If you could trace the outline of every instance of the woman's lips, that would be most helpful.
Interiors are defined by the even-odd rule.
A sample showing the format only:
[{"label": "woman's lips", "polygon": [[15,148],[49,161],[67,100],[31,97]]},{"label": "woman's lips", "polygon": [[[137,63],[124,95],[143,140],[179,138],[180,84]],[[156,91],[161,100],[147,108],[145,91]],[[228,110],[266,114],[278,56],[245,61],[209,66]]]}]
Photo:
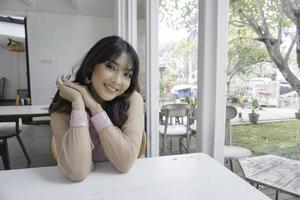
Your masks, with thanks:
[{"label": "woman's lips", "polygon": [[110,92],[112,93],[117,91],[118,89],[115,88],[107,84],[105,84],[106,89]]}]

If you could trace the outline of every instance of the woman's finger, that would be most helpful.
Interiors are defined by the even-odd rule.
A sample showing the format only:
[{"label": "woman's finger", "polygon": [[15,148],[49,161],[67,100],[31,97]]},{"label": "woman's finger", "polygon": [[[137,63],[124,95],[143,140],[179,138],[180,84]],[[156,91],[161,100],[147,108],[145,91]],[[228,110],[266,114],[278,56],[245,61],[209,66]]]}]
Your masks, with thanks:
[{"label": "woman's finger", "polygon": [[56,80],[56,86],[59,88],[62,84],[63,86],[63,81],[62,80],[63,74],[59,74]]},{"label": "woman's finger", "polygon": [[63,77],[63,81],[70,80],[71,76],[71,74],[64,74]]},{"label": "woman's finger", "polygon": [[68,80],[66,80],[64,81],[65,85],[66,85],[75,89],[79,91],[80,91],[84,88],[80,85],[75,83]]},{"label": "woman's finger", "polygon": [[66,79],[69,80],[71,79],[71,74],[67,74],[67,75]]},{"label": "woman's finger", "polygon": [[71,74],[59,74],[56,81],[56,86],[58,87],[64,84],[65,81],[70,79],[71,78]]}]

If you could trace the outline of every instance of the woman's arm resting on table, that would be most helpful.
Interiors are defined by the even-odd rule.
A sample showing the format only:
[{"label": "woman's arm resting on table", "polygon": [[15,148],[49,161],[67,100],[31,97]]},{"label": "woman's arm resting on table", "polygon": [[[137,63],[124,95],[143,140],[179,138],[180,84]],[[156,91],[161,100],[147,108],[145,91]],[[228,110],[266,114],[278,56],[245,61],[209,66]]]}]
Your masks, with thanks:
[{"label": "woman's arm resting on table", "polygon": [[[127,172],[137,158],[141,144],[142,136],[144,129],[144,122],[143,101],[142,97],[138,92],[134,92],[130,98],[130,103],[128,111],[128,118],[122,127],[122,131],[113,125],[109,125],[101,130],[97,130],[100,138],[101,143],[107,157],[112,163],[119,172]],[[93,115],[92,121],[96,128],[97,129],[97,124],[101,118],[98,118],[99,114]]]},{"label": "woman's arm resting on table", "polygon": [[71,116],[71,120],[69,115],[65,113],[58,113],[56,112],[51,114],[51,126],[54,137],[57,147],[57,162],[59,167],[64,174],[69,178],[74,181],[80,181],[84,179],[90,172],[93,168],[92,155],[92,145],[89,133],[87,113],[84,111],[77,110],[73,110]]}]

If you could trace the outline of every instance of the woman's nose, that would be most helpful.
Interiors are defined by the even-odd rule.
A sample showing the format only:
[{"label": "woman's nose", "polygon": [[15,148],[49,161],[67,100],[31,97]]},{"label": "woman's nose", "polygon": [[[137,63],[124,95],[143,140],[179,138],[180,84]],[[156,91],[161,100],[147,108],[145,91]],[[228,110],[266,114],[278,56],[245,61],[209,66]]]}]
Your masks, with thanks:
[{"label": "woman's nose", "polygon": [[121,73],[118,73],[114,74],[114,75],[112,79],[113,83],[116,84],[121,84],[122,80],[122,74]]}]

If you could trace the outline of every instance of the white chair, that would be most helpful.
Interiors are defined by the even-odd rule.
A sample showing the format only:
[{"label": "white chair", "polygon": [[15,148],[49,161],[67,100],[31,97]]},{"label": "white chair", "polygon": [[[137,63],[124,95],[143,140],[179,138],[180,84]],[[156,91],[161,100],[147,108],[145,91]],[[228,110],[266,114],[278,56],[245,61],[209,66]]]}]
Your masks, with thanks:
[{"label": "white chair", "polygon": [[[176,137],[179,139],[179,143],[180,151],[181,153],[181,149],[182,145],[186,149],[187,153],[189,152],[190,148],[190,126],[186,124],[190,124],[190,118],[192,114],[193,110],[192,106],[191,106],[187,104],[169,104],[167,105],[162,106],[160,114],[161,118],[161,124],[159,127],[159,132],[161,135],[163,139],[163,154],[166,154],[166,144],[167,138],[170,138],[170,148],[172,147],[171,140],[172,142],[172,137]],[[182,138],[186,138],[186,148],[181,142]],[[178,119],[182,119],[183,120],[178,120]]]},{"label": "white chair", "polygon": [[[3,163],[5,170],[9,170],[10,168],[10,164],[8,146],[8,142],[7,140],[12,137],[16,137],[21,148],[27,160],[28,167],[31,162],[31,160],[26,148],[20,135],[20,134],[22,131],[19,127],[19,120],[13,120],[12,118],[11,122],[15,122],[15,126],[9,126],[11,125],[5,126],[1,126],[0,129],[0,154],[2,157]],[[9,120],[5,120],[6,123]]]},{"label": "white chair", "polygon": [[249,157],[253,154],[252,153],[249,149],[242,147],[236,146],[232,146],[231,131],[231,127],[230,120],[237,116],[237,111],[235,107],[233,106],[226,106],[226,124],[225,137],[224,156],[225,160],[228,160],[229,162],[231,171],[235,171],[234,170],[233,160],[236,159],[242,158]]}]

